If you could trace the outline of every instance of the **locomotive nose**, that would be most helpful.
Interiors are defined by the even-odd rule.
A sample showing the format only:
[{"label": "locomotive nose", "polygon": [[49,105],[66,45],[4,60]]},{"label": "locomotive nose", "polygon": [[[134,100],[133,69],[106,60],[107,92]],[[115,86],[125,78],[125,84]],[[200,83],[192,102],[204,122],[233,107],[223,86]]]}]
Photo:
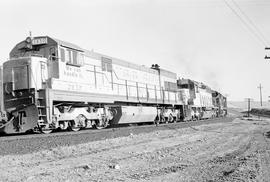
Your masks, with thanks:
[{"label": "locomotive nose", "polygon": [[36,127],[37,126],[38,118],[38,110],[36,106],[34,105],[30,105],[23,108],[13,111],[12,112],[7,114],[8,115],[6,119],[1,121],[0,128],[0,133],[10,134],[13,133],[22,133],[30,130]]}]

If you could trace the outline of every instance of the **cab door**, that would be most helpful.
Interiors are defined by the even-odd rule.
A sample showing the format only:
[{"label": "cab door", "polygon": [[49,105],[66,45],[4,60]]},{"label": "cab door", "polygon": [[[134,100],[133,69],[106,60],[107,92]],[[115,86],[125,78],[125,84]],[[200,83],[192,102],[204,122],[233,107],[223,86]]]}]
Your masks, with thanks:
[{"label": "cab door", "polygon": [[52,78],[59,78],[59,61],[56,47],[52,47],[50,48],[49,49],[48,64],[49,73],[49,77]]}]

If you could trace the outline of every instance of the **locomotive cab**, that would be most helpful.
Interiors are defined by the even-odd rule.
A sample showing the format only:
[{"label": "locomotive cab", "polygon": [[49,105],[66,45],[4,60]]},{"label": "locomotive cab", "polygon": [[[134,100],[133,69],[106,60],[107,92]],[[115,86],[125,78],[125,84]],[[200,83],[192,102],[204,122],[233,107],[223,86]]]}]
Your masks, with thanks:
[{"label": "locomotive cab", "polygon": [[8,61],[3,64],[3,93],[5,110],[7,111],[8,117],[6,123],[1,123],[6,126],[1,128],[2,132],[9,133],[16,133],[25,132],[29,130],[34,128],[37,124],[38,120],[38,109],[35,104],[36,102],[36,91],[45,88],[44,84],[48,78],[47,64],[47,60],[46,58],[31,56],[33,57],[18,58],[12,59]]},{"label": "locomotive cab", "polygon": [[12,59],[8,61],[3,64],[4,72],[3,83],[4,91],[7,93],[11,93],[9,92],[16,91],[26,89],[34,89],[38,90],[43,88],[43,84],[48,78],[47,63],[47,59],[45,58],[31,56],[33,57],[18,58]]},{"label": "locomotive cab", "polygon": [[[56,75],[51,73],[58,73],[54,70],[59,66],[55,66],[53,70],[48,70],[51,64],[58,65],[56,58],[57,54],[56,47],[53,45],[47,46],[48,42],[48,39],[42,38],[33,39],[28,37],[26,40],[21,42],[14,47],[10,54],[10,60],[3,63],[3,91],[4,109],[7,113],[7,120],[3,120],[0,124],[0,131],[6,133],[21,133],[33,129],[38,124],[39,118],[38,119],[39,113],[38,107],[39,103],[38,92],[47,87],[48,78]],[[42,119],[46,121],[46,118]]]}]

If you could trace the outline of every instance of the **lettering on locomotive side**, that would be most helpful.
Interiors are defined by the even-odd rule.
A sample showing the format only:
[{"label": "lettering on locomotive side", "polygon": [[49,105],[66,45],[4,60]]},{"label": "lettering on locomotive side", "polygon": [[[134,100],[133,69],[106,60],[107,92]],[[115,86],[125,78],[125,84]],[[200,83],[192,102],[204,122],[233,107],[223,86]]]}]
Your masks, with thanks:
[{"label": "lettering on locomotive side", "polygon": [[42,37],[44,38],[36,38],[32,40],[32,45],[36,45],[47,44],[48,42],[47,37]]},{"label": "lettering on locomotive side", "polygon": [[65,76],[74,77],[83,78],[83,76],[80,69],[75,67],[69,66],[67,64],[65,71],[64,69],[64,74]]}]

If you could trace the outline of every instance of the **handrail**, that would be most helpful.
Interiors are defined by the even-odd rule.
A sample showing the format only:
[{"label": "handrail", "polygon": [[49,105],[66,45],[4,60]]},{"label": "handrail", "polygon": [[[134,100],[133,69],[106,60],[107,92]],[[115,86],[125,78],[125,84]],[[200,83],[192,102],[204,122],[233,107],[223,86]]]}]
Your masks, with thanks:
[{"label": "handrail", "polygon": [[[112,72],[118,80],[120,80],[125,81],[125,79],[119,78],[119,77],[113,69],[112,68]],[[85,63],[85,65],[91,66],[95,66],[101,68],[103,68],[101,66],[93,65],[94,64]],[[135,83],[137,82],[132,80],[128,80],[126,81]],[[141,84],[145,84],[147,83],[139,82],[137,83]],[[152,86],[156,86],[153,84],[148,84],[148,85]],[[98,72],[103,74],[105,73],[102,72]],[[94,71],[88,70],[86,71],[90,71],[92,72]]]},{"label": "handrail", "polygon": [[13,121],[15,117],[13,116],[9,121],[4,124],[0,126],[0,129],[4,127]]}]

